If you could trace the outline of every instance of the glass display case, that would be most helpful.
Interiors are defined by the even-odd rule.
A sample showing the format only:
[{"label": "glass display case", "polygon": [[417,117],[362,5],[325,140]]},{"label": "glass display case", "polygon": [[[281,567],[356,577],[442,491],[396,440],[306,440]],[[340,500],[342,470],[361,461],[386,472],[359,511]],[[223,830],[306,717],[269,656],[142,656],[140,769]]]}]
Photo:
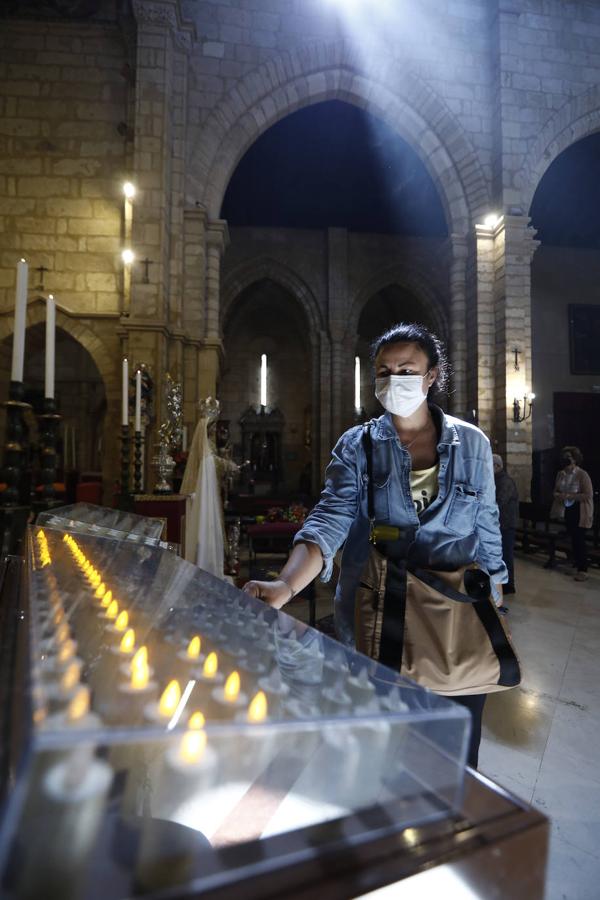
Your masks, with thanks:
[{"label": "glass display case", "polygon": [[109,537],[119,540],[125,540],[157,546],[159,545],[164,523],[154,518],[146,517],[118,509],[111,509],[87,503],[78,503],[39,513],[37,521],[39,525],[81,533]]},{"label": "glass display case", "polygon": [[19,615],[26,619],[27,637],[18,657],[18,716],[26,725],[14,765],[15,776],[0,830],[0,863],[4,896],[66,900],[127,897],[224,896],[254,896],[250,885],[271,877],[273,896],[282,896],[296,868],[345,867],[373,851],[373,840],[456,815],[461,806],[470,723],[466,710],[403,679],[399,675],[181,560],[158,545],[153,520],[115,516],[81,504],[46,514],[29,531]]}]

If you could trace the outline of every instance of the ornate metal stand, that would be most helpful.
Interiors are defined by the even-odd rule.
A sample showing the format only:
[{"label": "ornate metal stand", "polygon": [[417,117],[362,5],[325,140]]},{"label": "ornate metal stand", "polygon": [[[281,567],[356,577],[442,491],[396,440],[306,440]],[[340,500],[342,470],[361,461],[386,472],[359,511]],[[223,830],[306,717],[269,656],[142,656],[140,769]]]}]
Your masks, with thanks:
[{"label": "ornate metal stand", "polygon": [[130,437],[129,426],[121,425],[121,491],[119,501],[119,508],[126,510],[131,509],[133,504],[132,498],[130,492]]},{"label": "ornate metal stand", "polygon": [[53,505],[55,498],[54,484],[56,480],[56,465],[57,457],[56,450],[57,434],[61,417],[56,411],[56,404],[54,398],[44,398],[44,413],[38,416],[40,440],[41,483],[42,487],[41,499],[43,505]]},{"label": "ornate metal stand", "polygon": [[134,494],[140,494],[142,490],[142,479],[141,475],[142,461],[142,435],[140,431],[136,431],[134,439]]},{"label": "ornate metal stand", "polygon": [[23,418],[24,412],[31,406],[24,402],[24,386],[22,382],[10,381],[9,400],[3,404],[6,410],[6,434],[4,454],[3,480],[6,484],[6,488],[0,495],[0,554],[16,553],[26,526],[30,506],[29,497],[23,497],[24,461],[25,455],[23,441],[25,432]]}]

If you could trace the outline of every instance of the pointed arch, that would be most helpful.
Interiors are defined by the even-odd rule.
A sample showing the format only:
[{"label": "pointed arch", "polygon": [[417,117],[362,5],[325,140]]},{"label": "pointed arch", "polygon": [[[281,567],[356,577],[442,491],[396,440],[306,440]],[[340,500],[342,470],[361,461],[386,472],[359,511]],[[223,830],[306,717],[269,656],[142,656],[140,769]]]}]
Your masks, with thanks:
[{"label": "pointed arch", "polygon": [[516,183],[523,193],[523,207],[525,213],[530,210],[534,195],[544,174],[559,155],[570,146],[580,140],[600,130],[600,86],[596,85],[589,90],[569,100],[549,119],[528,153],[526,162],[516,177]]},{"label": "pointed arch", "polygon": [[[104,382],[106,392],[108,397],[110,391],[118,392],[118,375],[115,364],[114,359],[102,341],[92,329],[63,309],[57,303],[56,314],[56,325],[61,328],[82,345],[91,356]],[[39,296],[28,302],[26,325],[28,327],[46,321],[45,297]],[[14,329],[13,318],[7,316],[0,319],[0,341],[11,335]]]},{"label": "pointed arch", "polygon": [[388,60],[365,67],[346,41],[326,42],[320,41],[278,54],[249,74],[226,95],[191,138],[186,169],[188,201],[202,203],[211,218],[218,218],[226,188],[237,165],[246,151],[262,133],[285,116],[303,107],[326,100],[337,99],[359,106],[383,120],[415,150],[436,184],[446,215],[449,233],[468,234],[470,222],[489,206],[489,191],[480,162],[463,129],[434,90],[401,62]]},{"label": "pointed arch", "polygon": [[323,330],[324,326],[320,309],[313,293],[304,280],[290,268],[277,260],[264,256],[242,263],[226,275],[222,284],[220,311],[222,332],[235,300],[244,290],[257,281],[264,279],[268,279],[286,288],[302,307],[309,323],[312,341]]},{"label": "pointed arch", "polygon": [[363,310],[371,298],[388,286],[397,285],[410,291],[417,299],[422,301],[430,317],[439,336],[447,342],[449,338],[449,329],[448,312],[440,297],[438,289],[434,285],[423,273],[405,265],[398,264],[383,270],[370,279],[359,289],[352,303],[348,324],[347,334],[357,334],[360,317]]}]

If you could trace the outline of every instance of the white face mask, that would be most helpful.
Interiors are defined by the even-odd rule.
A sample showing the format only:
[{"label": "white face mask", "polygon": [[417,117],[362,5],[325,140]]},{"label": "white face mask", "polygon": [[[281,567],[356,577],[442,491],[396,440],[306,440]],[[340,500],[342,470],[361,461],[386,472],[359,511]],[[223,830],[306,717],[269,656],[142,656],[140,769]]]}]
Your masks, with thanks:
[{"label": "white face mask", "polygon": [[375,395],[384,408],[393,414],[403,417],[407,417],[413,414],[426,399],[427,394],[424,390],[424,381],[428,373],[424,376],[416,375],[408,375],[404,376],[394,375],[376,378],[376,386]]}]

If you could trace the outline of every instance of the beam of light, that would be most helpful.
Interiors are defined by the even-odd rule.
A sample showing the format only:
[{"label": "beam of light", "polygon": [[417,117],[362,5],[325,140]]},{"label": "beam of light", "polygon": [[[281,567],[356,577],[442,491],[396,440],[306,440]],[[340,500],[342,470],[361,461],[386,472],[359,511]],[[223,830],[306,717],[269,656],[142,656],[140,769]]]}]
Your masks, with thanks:
[{"label": "beam of light", "polygon": [[355,356],[355,368],[354,391],[354,404],[357,411],[361,409],[361,365],[359,356]]},{"label": "beam of light", "polygon": [[267,358],[266,354],[262,354],[261,357],[260,386],[260,405],[266,407],[267,403]]}]

